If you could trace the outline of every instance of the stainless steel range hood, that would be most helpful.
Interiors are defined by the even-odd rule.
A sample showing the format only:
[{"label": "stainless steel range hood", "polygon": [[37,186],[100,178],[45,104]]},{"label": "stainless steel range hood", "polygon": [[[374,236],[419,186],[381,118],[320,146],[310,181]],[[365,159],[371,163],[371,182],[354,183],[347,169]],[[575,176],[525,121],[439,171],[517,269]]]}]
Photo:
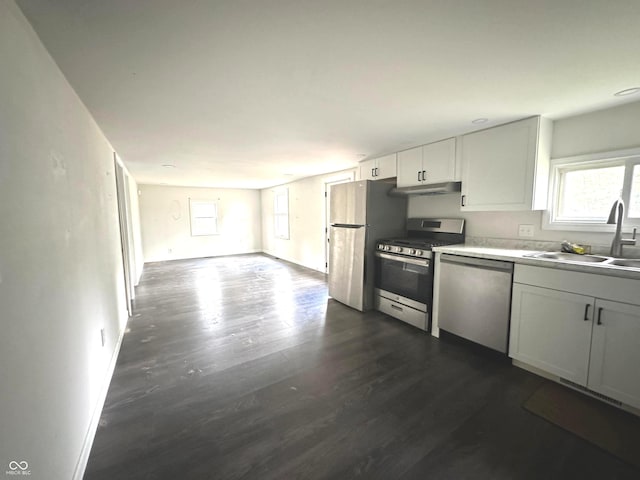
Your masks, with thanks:
[{"label": "stainless steel range hood", "polygon": [[437,183],[421,185],[409,187],[394,188],[388,194],[398,196],[421,195],[432,195],[453,193],[461,191],[461,182],[443,182],[441,183]]}]

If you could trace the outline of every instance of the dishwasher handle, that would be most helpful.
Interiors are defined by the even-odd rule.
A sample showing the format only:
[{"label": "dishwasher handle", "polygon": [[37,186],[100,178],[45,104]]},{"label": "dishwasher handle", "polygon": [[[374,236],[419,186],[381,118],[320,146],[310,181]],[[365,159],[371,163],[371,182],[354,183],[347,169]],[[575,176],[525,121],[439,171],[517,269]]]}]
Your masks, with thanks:
[{"label": "dishwasher handle", "polygon": [[474,267],[497,270],[512,273],[513,271],[513,263],[505,261],[484,259],[479,258],[454,255],[442,253],[440,256],[441,263],[459,264]]}]

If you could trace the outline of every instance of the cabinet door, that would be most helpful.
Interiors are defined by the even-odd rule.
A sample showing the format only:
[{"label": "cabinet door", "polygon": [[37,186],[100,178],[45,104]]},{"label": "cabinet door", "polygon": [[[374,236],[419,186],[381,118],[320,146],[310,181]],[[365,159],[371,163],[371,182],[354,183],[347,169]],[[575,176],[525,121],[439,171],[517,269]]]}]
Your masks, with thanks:
[{"label": "cabinet door", "polygon": [[532,204],[539,117],[529,119],[500,126],[462,136],[461,142],[462,156],[462,210],[532,210]]},{"label": "cabinet door", "polygon": [[374,171],[376,175],[375,178],[378,179],[383,179],[396,177],[397,173],[397,156],[395,153],[377,159],[377,170]]},{"label": "cabinet door", "polygon": [[422,158],[423,168],[425,171],[425,176],[424,181],[427,183],[436,183],[454,181],[455,175],[455,138],[451,138],[446,140],[424,145]]},{"label": "cabinet door", "polygon": [[423,157],[423,147],[417,147],[412,149],[406,150],[398,153],[398,160],[397,185],[399,188],[419,185],[422,183]]},{"label": "cabinet door", "polygon": [[574,294],[522,284],[514,283],[512,295],[512,309],[509,354],[512,358],[585,386],[587,382],[594,302],[592,297]]},{"label": "cabinet door", "polygon": [[640,363],[640,307],[621,303],[597,299],[595,306],[595,318],[591,348],[591,359],[589,369],[588,387],[593,390],[640,409],[640,374],[638,370]]},{"label": "cabinet door", "polygon": [[374,180],[375,178],[376,159],[364,161],[359,163],[359,180]]}]

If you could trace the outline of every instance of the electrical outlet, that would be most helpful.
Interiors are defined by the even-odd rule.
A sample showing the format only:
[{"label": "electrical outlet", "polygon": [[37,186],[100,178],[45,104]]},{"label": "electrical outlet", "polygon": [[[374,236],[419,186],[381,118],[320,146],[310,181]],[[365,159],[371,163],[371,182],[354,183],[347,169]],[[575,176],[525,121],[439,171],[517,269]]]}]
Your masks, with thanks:
[{"label": "electrical outlet", "polygon": [[529,224],[520,224],[519,226],[518,235],[521,237],[533,237],[534,235],[534,226]]}]

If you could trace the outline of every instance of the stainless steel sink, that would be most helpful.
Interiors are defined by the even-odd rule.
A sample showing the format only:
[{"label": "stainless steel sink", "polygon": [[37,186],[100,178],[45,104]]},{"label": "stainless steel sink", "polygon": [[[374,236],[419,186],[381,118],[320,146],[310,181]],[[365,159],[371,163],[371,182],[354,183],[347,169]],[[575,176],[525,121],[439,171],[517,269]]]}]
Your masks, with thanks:
[{"label": "stainless steel sink", "polygon": [[581,255],[572,253],[562,252],[545,252],[535,255],[535,258],[553,259],[554,260],[568,261],[584,263],[601,263],[611,259],[608,257],[593,255]]},{"label": "stainless steel sink", "polygon": [[640,268],[640,259],[631,259],[615,258],[607,262],[607,264],[617,266]]}]

